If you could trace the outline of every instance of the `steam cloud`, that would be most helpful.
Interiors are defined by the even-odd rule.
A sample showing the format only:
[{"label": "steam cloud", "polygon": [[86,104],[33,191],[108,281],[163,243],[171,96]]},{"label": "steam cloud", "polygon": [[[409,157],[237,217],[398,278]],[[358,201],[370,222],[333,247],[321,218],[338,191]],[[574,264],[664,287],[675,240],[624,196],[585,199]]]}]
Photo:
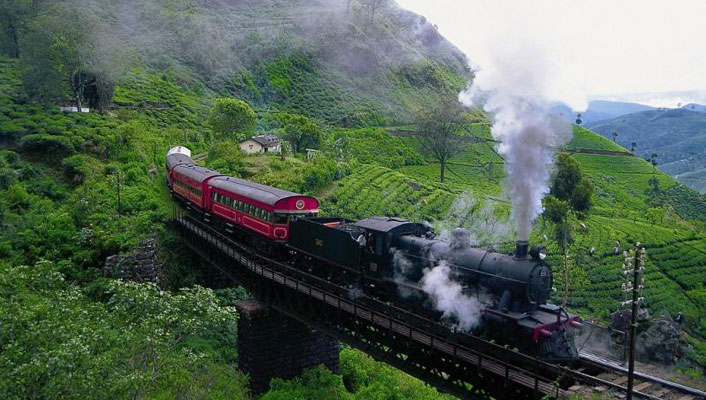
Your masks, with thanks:
[{"label": "steam cloud", "polygon": [[433,227],[441,238],[449,239],[453,230],[458,227],[466,228],[470,233],[469,244],[474,247],[495,245],[505,242],[511,241],[514,234],[514,228],[509,220],[509,207],[491,200],[476,200],[470,192],[464,192],[458,196],[443,219],[434,222]]},{"label": "steam cloud", "polygon": [[512,216],[517,232],[517,240],[529,240],[533,220],[542,212],[542,198],[549,190],[548,183],[554,150],[571,139],[571,126],[568,122],[563,124],[549,116],[549,106],[552,94],[552,69],[545,56],[528,45],[513,47],[504,43],[493,54],[491,68],[478,70],[473,84],[459,94],[459,101],[468,106],[479,105],[494,116],[491,132],[494,138],[501,142],[497,150],[505,157],[506,181],[506,194],[512,202]]},{"label": "steam cloud", "polygon": [[454,323],[454,327],[462,331],[469,331],[479,326],[481,322],[481,311],[484,305],[480,298],[464,295],[462,286],[457,282],[450,279],[450,269],[446,262],[442,261],[437,265],[430,269],[425,269],[423,278],[420,282],[424,291],[428,294],[436,309],[443,312],[442,318],[447,320],[454,319],[458,322]]}]

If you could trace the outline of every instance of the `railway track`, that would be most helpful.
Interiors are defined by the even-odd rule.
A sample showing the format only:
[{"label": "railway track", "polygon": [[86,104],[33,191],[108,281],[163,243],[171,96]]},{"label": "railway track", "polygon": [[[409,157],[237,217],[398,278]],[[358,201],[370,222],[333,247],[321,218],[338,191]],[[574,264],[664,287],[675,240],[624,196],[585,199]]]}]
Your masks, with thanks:
[{"label": "railway track", "polygon": [[[576,368],[578,372],[594,377],[596,381],[590,386],[579,383],[571,386],[566,390],[570,394],[576,394],[588,396],[595,394],[622,399],[627,397],[628,370],[616,362],[588,352],[581,352],[579,364]],[[687,400],[706,399],[706,392],[658,377],[636,371],[633,392],[633,397],[654,400]],[[595,386],[595,382],[600,383]]]}]

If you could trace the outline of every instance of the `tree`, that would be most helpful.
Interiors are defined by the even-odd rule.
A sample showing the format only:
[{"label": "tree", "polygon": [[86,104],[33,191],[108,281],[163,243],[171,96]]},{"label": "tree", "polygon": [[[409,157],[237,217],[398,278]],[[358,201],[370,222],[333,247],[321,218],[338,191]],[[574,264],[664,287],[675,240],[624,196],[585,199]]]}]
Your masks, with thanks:
[{"label": "tree", "polygon": [[2,40],[0,40],[0,44],[2,52],[13,58],[18,58],[20,53],[19,41],[28,21],[32,14],[32,0],[0,0],[0,27],[2,27]]},{"label": "tree", "polygon": [[614,143],[615,143],[618,136],[618,133],[615,131],[614,130],[611,134],[613,138]]},{"label": "tree", "polygon": [[63,97],[68,90],[71,94],[79,111],[86,99],[86,91],[89,90],[93,106],[103,109],[112,101],[112,91],[115,84],[126,70],[129,60],[122,45],[106,33],[107,28],[96,15],[92,14],[89,8],[60,3],[43,12],[28,24],[26,33],[20,42],[22,66],[22,77],[27,92],[45,105]]},{"label": "tree", "polygon": [[580,126],[582,124],[582,120],[581,118],[582,114],[580,113],[578,113],[576,117],[575,123]]},{"label": "tree", "polygon": [[367,13],[367,22],[366,27],[372,25],[374,18],[375,14],[379,8],[385,4],[386,0],[361,0],[361,3]]},{"label": "tree", "polygon": [[653,166],[653,173],[656,169],[658,155],[657,153],[652,153],[651,155],[650,162]]},{"label": "tree", "polygon": [[284,139],[290,142],[294,153],[299,153],[308,148],[313,149],[319,149],[323,139],[323,134],[318,125],[303,115],[295,114],[284,114],[281,118],[284,128]]},{"label": "tree", "polygon": [[631,152],[634,153],[635,153],[636,145],[637,147],[637,142],[633,141],[632,143],[631,141]]},{"label": "tree", "polygon": [[214,103],[209,115],[207,122],[216,133],[220,139],[234,139],[240,141],[245,140],[254,129],[256,124],[256,116],[254,111],[248,103],[242,100],[234,98],[218,98]]},{"label": "tree", "polygon": [[463,110],[460,104],[454,99],[440,102],[435,107],[430,110],[423,110],[418,113],[416,118],[416,122],[418,126],[419,134],[418,138],[421,142],[421,148],[423,153],[428,156],[434,157],[440,164],[440,181],[444,183],[446,165],[449,158],[461,152],[464,148],[463,144],[468,139],[457,134],[463,129],[466,122],[463,117]]},{"label": "tree", "polygon": [[562,153],[558,155],[556,164],[557,168],[552,178],[550,193],[544,200],[544,216],[555,224],[554,231],[554,238],[562,251],[564,264],[564,273],[565,291],[562,306],[567,304],[569,291],[569,261],[568,252],[569,248],[574,241],[570,221],[572,215],[581,216],[590,210],[592,203],[591,199],[594,189],[593,185],[588,178],[584,176],[577,161],[567,154]]}]

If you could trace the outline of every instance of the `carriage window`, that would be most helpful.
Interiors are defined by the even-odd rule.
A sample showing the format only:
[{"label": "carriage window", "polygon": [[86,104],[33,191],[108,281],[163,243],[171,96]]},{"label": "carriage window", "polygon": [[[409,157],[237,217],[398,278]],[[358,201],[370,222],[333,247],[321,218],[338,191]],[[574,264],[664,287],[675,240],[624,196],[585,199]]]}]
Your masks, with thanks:
[{"label": "carriage window", "polygon": [[287,215],[279,214],[275,214],[275,224],[287,224]]}]

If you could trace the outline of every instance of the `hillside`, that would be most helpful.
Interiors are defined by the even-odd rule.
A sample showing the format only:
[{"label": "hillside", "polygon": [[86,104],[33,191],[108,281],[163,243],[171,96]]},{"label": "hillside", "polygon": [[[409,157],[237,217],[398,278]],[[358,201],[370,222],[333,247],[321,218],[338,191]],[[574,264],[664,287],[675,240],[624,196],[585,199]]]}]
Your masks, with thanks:
[{"label": "hillside", "polygon": [[705,173],[704,169],[706,165],[706,114],[699,113],[684,109],[671,109],[665,110],[660,109],[625,115],[611,120],[586,125],[607,137],[612,139],[612,133],[617,132],[616,142],[627,148],[631,148],[633,142],[637,143],[635,149],[637,155],[644,158],[651,158],[653,153],[657,155],[656,160],[660,169],[676,178],[685,184],[697,190],[704,188],[704,183],[701,179]]},{"label": "hillside", "polygon": [[593,100],[589,101],[587,109],[582,112],[575,111],[566,105],[562,103],[555,104],[551,110],[552,114],[560,115],[574,123],[577,114],[581,112],[581,119],[586,125],[612,119],[624,115],[639,112],[652,110],[652,107],[636,103],[601,100]]},{"label": "hillside", "polygon": [[[106,2],[70,2],[99,17],[130,54],[132,66],[116,80],[111,102],[104,113],[59,112],[57,105],[72,101],[70,90],[63,85],[51,102],[40,103],[26,77],[26,58],[0,57],[0,375],[0,391],[8,398],[251,398],[246,388],[247,378],[236,366],[237,316],[231,306],[246,294],[236,289],[203,290],[202,264],[165,225],[173,206],[164,184],[163,155],[173,145],[189,146],[203,164],[237,176],[320,197],[324,214],[358,218],[373,215],[396,215],[433,224],[441,235],[460,225],[471,229],[477,246],[508,249],[514,239],[509,201],[503,196],[504,165],[483,115],[474,110],[473,137],[449,163],[446,183],[439,182],[439,163],[423,156],[415,127],[407,125],[417,109],[466,85],[465,59],[422,18],[390,5],[377,11],[371,24],[360,1],[334,1],[331,8],[303,0]],[[652,314],[685,314],[686,339],[692,347],[677,367],[703,380],[706,363],[706,200],[618,144],[587,129],[575,127],[573,140],[562,150],[578,161],[596,187],[593,210],[582,220],[571,221],[577,237],[571,248],[571,309],[606,323],[621,299],[621,257],[611,252],[616,240],[625,249],[639,241],[647,246],[646,306]],[[421,382],[349,348],[341,352],[341,375],[316,369],[291,382],[280,382],[263,399],[316,398],[361,399],[449,399]],[[220,137],[206,121],[215,99],[222,94],[245,99],[255,108],[257,131],[284,136],[302,126],[320,135],[319,156],[309,161],[304,154],[243,156],[234,137]],[[126,282],[106,277],[102,268],[106,257],[129,250],[146,238],[155,238],[164,267],[158,283]],[[531,241],[548,246],[557,289],[563,287],[563,265],[548,222],[539,217]]]},{"label": "hillside", "polygon": [[706,105],[703,105],[694,103],[691,103],[684,105],[680,108],[685,109],[691,111],[703,113],[706,113]]},{"label": "hillside", "polygon": [[[205,97],[234,96],[245,99],[259,109],[292,111],[331,124],[347,126],[365,126],[371,124],[401,124],[409,122],[414,111],[428,105],[441,93],[456,93],[464,87],[470,75],[465,56],[441,36],[426,19],[386,2],[371,11],[362,2],[342,0],[313,1],[299,0],[233,1],[196,1],[192,0],[147,2],[82,0],[77,2],[54,2],[43,6],[48,14],[46,23],[57,26],[62,35],[76,36],[76,51],[83,51],[89,74],[106,83],[140,81],[139,74],[158,74],[162,79]],[[116,96],[114,107],[163,106],[168,100]],[[85,22],[81,28],[62,25],[67,18]],[[47,91],[30,83],[27,87],[40,94]],[[34,77],[40,81],[50,78],[50,72]],[[26,36],[34,35],[31,23]],[[38,62],[36,68],[46,68],[45,64]],[[18,16],[32,16],[32,10]],[[33,57],[29,50],[24,56]]]}]

